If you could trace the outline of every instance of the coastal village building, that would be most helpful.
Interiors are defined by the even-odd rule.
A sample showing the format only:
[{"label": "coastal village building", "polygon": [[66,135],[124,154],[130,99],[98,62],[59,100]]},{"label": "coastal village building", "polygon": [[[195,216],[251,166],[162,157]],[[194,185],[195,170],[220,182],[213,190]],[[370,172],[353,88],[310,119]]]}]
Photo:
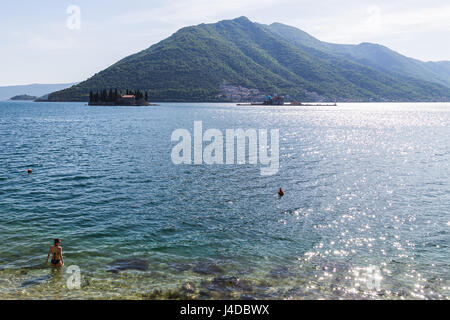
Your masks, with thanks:
[{"label": "coastal village building", "polygon": [[136,100],[135,95],[122,95],[120,99],[120,102],[125,105],[134,105],[136,104]]}]

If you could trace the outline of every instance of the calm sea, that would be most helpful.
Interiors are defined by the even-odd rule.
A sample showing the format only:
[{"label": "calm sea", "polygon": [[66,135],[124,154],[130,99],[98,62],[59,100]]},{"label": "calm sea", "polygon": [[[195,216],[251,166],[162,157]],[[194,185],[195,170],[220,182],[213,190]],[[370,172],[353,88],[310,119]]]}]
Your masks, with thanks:
[{"label": "calm sea", "polygon": [[[450,104],[409,103],[405,104],[341,104],[337,107],[255,107],[226,104],[165,104],[155,107],[89,107],[81,103],[62,103],[0,102],[0,298],[56,298],[171,299],[262,298],[274,299],[362,298],[399,299],[403,298],[450,299]],[[194,121],[203,121],[203,129],[280,129],[280,170],[275,176],[261,176],[259,165],[174,165],[171,160],[171,133],[179,127],[193,131]],[[42,265],[54,237],[61,237],[66,267],[55,272]],[[68,289],[69,266],[78,266],[81,271],[81,288]],[[276,196],[279,186],[286,192],[282,200]]]}]

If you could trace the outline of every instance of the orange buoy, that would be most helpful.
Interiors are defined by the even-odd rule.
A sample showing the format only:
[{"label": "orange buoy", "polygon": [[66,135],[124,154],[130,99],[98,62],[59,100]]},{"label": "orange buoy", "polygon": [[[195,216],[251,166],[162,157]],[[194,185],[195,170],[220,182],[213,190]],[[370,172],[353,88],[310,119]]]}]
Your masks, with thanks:
[{"label": "orange buoy", "polygon": [[280,188],[278,194],[281,198],[282,197],[284,196],[284,192],[283,192],[282,188]]},{"label": "orange buoy", "polygon": [[28,169],[28,172],[29,174],[32,173],[32,169]]}]

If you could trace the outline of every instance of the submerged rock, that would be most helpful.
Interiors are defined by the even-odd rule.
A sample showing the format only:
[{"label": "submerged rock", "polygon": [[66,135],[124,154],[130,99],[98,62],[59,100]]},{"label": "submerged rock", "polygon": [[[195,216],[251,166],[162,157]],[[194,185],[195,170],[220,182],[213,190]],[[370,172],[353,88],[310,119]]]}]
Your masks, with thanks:
[{"label": "submerged rock", "polygon": [[253,294],[253,288],[250,282],[246,280],[242,280],[234,276],[219,276],[214,278],[210,281],[204,280],[201,283],[201,289],[199,293],[201,299],[237,299],[243,294]]},{"label": "submerged rock", "polygon": [[38,270],[47,268],[47,266],[43,264],[36,264],[34,265],[21,267],[20,269],[20,273],[22,274],[26,274],[30,271]]},{"label": "submerged rock", "polygon": [[203,289],[199,291],[199,294],[197,299],[200,300],[207,300],[211,299],[211,292],[207,290]]},{"label": "submerged rock", "polygon": [[237,277],[231,276],[225,276],[221,277],[217,277],[212,280],[212,284],[219,287],[236,287],[238,286],[240,281]]},{"label": "submerged rock", "polygon": [[226,289],[246,291],[252,291],[252,286],[250,282],[246,280],[242,280],[236,277],[232,276],[225,276],[221,277],[217,277],[215,278],[211,281],[212,289]]},{"label": "submerged rock", "polygon": [[142,297],[143,299],[154,300],[191,300],[196,298],[194,288],[188,283],[178,289],[169,289],[165,290],[159,289],[155,289],[148,293],[143,294]]},{"label": "submerged rock", "polygon": [[220,274],[224,272],[223,268],[219,266],[214,263],[198,263],[193,269],[194,272],[199,274],[206,275],[211,275]]},{"label": "submerged rock", "polygon": [[184,293],[185,294],[194,294],[195,292],[195,286],[192,284],[188,282],[181,286],[180,291]]},{"label": "submerged rock", "polygon": [[192,266],[186,263],[173,263],[168,266],[172,269],[173,269],[178,272],[182,272],[187,271],[193,268],[192,267]]},{"label": "submerged rock", "polygon": [[44,276],[38,277],[25,280],[21,283],[20,287],[23,288],[24,288],[40,284],[45,282],[51,279],[51,277],[50,275],[46,275]]},{"label": "submerged rock", "polygon": [[274,268],[269,272],[269,276],[277,279],[286,278],[290,277],[295,276],[295,273],[290,271],[288,267],[284,266],[281,266]]},{"label": "submerged rock", "polygon": [[144,271],[148,270],[149,264],[147,260],[141,259],[120,259],[114,261],[109,265],[108,266],[107,272],[117,273],[121,271],[128,270],[133,270]]}]

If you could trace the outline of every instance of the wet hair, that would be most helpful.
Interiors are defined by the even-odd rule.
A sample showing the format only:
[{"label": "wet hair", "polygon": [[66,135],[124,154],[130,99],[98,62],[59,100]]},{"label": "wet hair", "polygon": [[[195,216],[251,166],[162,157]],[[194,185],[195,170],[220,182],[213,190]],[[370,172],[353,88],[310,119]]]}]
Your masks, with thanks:
[{"label": "wet hair", "polygon": [[58,238],[56,238],[55,237],[54,242],[55,245],[60,242],[62,241]]}]

